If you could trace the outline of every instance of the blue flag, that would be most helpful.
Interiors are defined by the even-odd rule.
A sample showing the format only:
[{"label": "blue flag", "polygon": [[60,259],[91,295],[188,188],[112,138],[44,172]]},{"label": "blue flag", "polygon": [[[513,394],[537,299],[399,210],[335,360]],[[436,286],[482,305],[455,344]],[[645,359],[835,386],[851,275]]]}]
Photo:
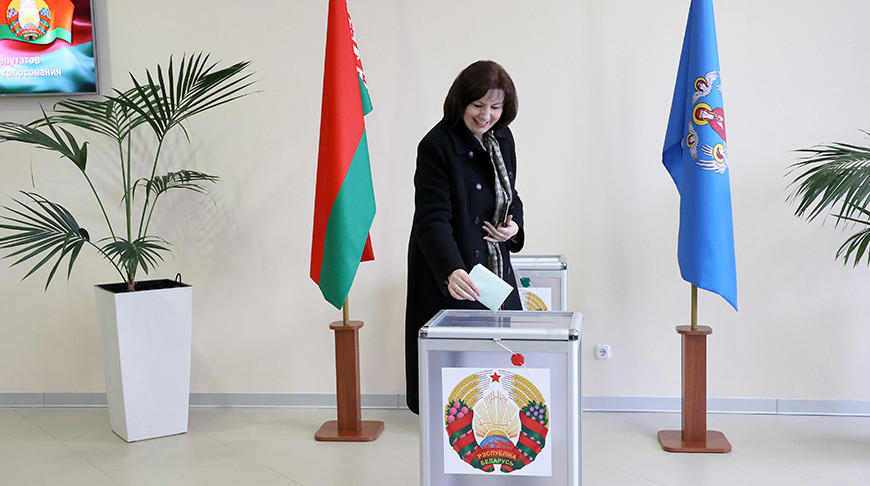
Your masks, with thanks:
[{"label": "blue flag", "polygon": [[678,250],[678,261],[683,279],[698,287],[719,294],[737,310],[736,271],[726,135],[713,6],[712,0],[692,0],[681,55],[662,157],[663,162],[680,193],[680,216]]}]

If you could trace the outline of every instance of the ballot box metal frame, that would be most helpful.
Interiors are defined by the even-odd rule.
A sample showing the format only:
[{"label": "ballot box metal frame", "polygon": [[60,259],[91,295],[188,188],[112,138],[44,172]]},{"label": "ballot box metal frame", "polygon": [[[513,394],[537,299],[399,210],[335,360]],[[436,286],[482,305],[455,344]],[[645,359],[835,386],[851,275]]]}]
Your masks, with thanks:
[{"label": "ballot box metal frame", "polygon": [[[567,257],[563,255],[535,255],[513,254],[511,258],[512,265],[517,278],[518,287],[522,293],[523,287],[521,278],[528,278],[532,281],[530,287],[547,287],[551,289],[551,307],[547,311],[567,311]],[[523,302],[523,310],[531,310],[527,302]]]},{"label": "ballot box metal frame", "polygon": [[[581,482],[582,395],[581,390],[581,365],[582,315],[576,312],[456,310],[442,310],[421,329],[418,338],[420,379],[420,454],[421,486],[551,486],[579,486]],[[528,476],[518,470],[507,474],[497,470],[484,475],[477,471],[445,472],[445,455],[452,453],[445,444],[445,414],[447,409],[443,399],[442,370],[446,368],[507,370],[516,374],[523,373],[522,367],[533,373],[535,369],[548,369],[550,398],[548,405],[550,427],[545,446],[550,448],[549,464],[551,469],[549,476]],[[523,355],[524,365],[519,367],[510,359],[516,354]],[[548,327],[549,321],[560,325]]]}]

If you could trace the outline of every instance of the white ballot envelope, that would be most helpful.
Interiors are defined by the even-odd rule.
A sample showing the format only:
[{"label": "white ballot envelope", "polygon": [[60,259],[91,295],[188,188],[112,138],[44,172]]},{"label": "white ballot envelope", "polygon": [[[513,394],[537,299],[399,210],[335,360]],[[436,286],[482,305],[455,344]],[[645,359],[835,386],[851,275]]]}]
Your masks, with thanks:
[{"label": "white ballot envelope", "polygon": [[472,269],[469,275],[480,291],[479,301],[488,308],[492,310],[498,310],[504,301],[513,289],[512,286],[507,283],[488,269],[480,264],[476,264]]}]

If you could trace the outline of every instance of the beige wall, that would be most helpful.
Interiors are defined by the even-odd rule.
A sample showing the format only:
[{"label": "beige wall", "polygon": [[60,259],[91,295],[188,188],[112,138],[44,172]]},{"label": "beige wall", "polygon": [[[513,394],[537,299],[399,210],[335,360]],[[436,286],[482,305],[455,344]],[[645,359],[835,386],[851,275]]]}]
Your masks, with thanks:
[{"label": "beige wall", "polygon": [[[569,304],[584,314],[584,395],[678,396],[680,343],[673,326],[688,322],[689,286],[680,279],[676,261],[678,195],[659,160],[689,1],[640,2],[625,0],[548,1],[458,0],[431,2],[356,0],[350,4],[375,109],[366,119],[378,209],[372,232],[377,261],[362,265],[350,296],[352,318],[366,321],[362,337],[362,393],[403,393],[403,335],[406,242],[412,211],[412,180],[416,142],[439,118],[443,97],[457,71],[477,58],[500,61],[514,77],[522,105],[514,127],[520,165],[518,188],[526,206],[527,254],[564,253],[569,257]],[[163,235],[174,243],[174,255],[155,276],[172,277],[179,271],[194,287],[193,392],[334,392],[332,336],[327,325],[341,314],[322,300],[308,273],[327,1],[268,1],[243,4],[264,11],[242,16],[238,2],[100,1],[104,69],[110,82],[127,88],[126,72],[139,73],[174,54],[206,50],[223,62],[252,59],[262,92],[193,121],[194,156],[178,141],[177,153],[184,164],[222,176],[216,208],[208,202],[183,197],[164,209],[175,214],[159,223]],[[716,7],[728,126],[740,307],[737,314],[717,296],[701,293],[701,321],[716,330],[709,342],[710,396],[870,400],[870,325],[870,271],[843,266],[832,258],[844,236],[830,224],[800,222],[786,204],[786,167],[795,160],[794,149],[834,140],[863,143],[859,128],[869,129],[866,52],[870,36],[864,24],[870,4],[859,1],[810,2],[719,0]],[[23,269],[0,268],[0,392],[96,392],[104,390],[91,284],[115,280],[112,269],[91,255],[84,257],[69,283],[59,279],[47,293],[42,291],[44,274],[20,283]],[[32,188],[74,209],[87,227],[100,223],[78,174],[49,154],[7,144],[0,146],[0,192],[6,205],[17,190]],[[37,100],[0,100],[3,118],[27,121],[38,116]],[[597,343],[611,344],[613,356],[610,361],[593,361],[590,350]],[[106,181],[114,167],[92,161],[91,171]]]}]

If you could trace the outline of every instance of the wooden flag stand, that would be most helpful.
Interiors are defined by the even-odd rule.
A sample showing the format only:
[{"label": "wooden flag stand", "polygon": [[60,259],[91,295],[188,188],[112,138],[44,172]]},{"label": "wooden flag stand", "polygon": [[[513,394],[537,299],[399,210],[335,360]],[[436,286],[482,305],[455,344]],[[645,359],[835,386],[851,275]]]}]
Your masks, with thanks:
[{"label": "wooden flag stand", "polygon": [[712,333],[712,327],[697,325],[697,287],[692,284],[692,315],[691,326],[677,326],[676,330],[682,337],[682,430],[667,430],[658,432],[658,438],[663,449],[669,452],[700,453],[729,453],[732,449],[731,444],[722,432],[707,430],[706,417],[706,336]]},{"label": "wooden flag stand", "polygon": [[335,331],[336,378],[337,404],[337,420],[325,422],[315,434],[315,440],[322,441],[366,442],[377,440],[385,425],[380,421],[362,421],[361,416],[361,404],[359,358],[359,329],[364,326],[362,321],[350,321],[347,300],[343,308],[343,321],[334,321],[329,328]]}]

